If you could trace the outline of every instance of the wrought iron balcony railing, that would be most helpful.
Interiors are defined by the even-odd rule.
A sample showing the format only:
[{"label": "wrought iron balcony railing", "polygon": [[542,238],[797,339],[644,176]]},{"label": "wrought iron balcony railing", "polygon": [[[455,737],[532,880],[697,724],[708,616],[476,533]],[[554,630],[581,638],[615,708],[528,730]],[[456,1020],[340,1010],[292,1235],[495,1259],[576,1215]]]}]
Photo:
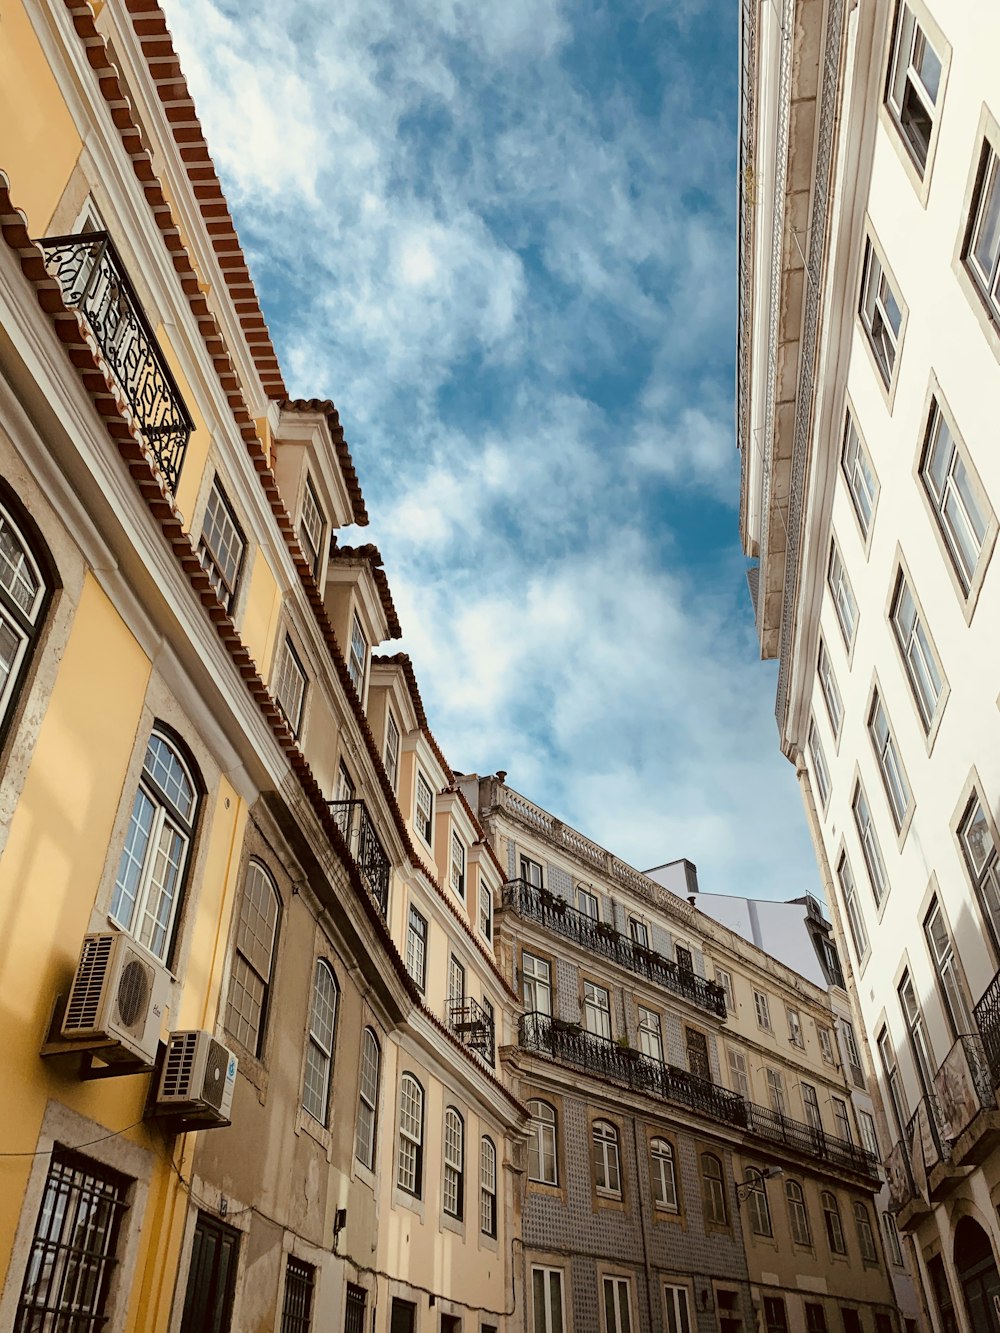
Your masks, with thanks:
[{"label": "wrought iron balcony railing", "polygon": [[365,801],[358,799],[329,802],[330,809],[347,842],[363,881],[383,918],[387,918],[390,874],[390,860],[380,840]]},{"label": "wrought iron balcony railing", "polygon": [[771,1109],[747,1102],[747,1132],[755,1137],[781,1144],[811,1157],[820,1158],[877,1180],[879,1172],[878,1158],[866,1149],[816,1127],[795,1120]]},{"label": "wrought iron balcony railing", "polygon": [[974,1014],[976,1023],[981,1035],[994,1087],[1000,1087],[1000,973],[999,971],[975,1007]]},{"label": "wrought iron balcony railing", "polygon": [[963,1034],[957,1038],[934,1079],[934,1090],[941,1117],[942,1136],[953,1143],[970,1127],[982,1111],[997,1111],[997,1105],[993,1079],[984,1043],[978,1034]]},{"label": "wrought iron balcony railing", "polygon": [[674,963],[617,931],[607,923],[599,922],[569,906],[565,901],[520,879],[515,879],[504,885],[503,906],[511,908],[523,918],[530,919],[635,973],[691,1001],[707,1011],[724,1018],[726,1014],[725,994],[721,987]]},{"label": "wrought iron balcony railing", "polygon": [[495,1058],[495,1037],[493,1016],[475,999],[467,998],[462,1001],[450,1003],[448,1012],[449,1026],[465,1045],[478,1052],[489,1065],[493,1066]]},{"label": "wrought iron balcony railing", "polygon": [[170,489],[175,492],[193,423],[180,392],[117,251],[106,231],[42,239],[37,242],[45,254],[47,268],[60,285],[64,302],[84,315],[107,363],[111,368]]}]

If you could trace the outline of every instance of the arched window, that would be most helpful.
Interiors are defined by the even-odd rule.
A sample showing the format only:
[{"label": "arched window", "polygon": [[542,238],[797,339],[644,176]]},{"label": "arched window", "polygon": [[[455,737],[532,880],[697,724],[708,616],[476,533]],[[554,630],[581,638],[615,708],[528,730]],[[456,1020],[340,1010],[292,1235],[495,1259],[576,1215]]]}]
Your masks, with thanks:
[{"label": "arched window", "polygon": [[556,1114],[552,1106],[541,1100],[528,1101],[528,1109],[531,1116],[528,1143],[528,1176],[530,1180],[553,1185],[558,1184],[557,1164]]},{"label": "arched window", "polygon": [[443,1207],[446,1214],[461,1219],[464,1212],[464,1122],[462,1117],[454,1107],[448,1107],[445,1112],[444,1123],[444,1152]]},{"label": "arched window", "polygon": [[11,512],[0,503],[0,739],[13,709],[13,705],[39,633],[49,589],[37,562],[32,555],[25,531],[15,522]]},{"label": "arched window", "polygon": [[112,919],[162,961],[168,960],[197,814],[199,799],[191,766],[182,756],[178,745],[160,730],[154,730],[149,739],[112,896],[110,912]]},{"label": "arched window", "polygon": [[592,1128],[592,1144],[594,1177],[597,1193],[606,1196],[621,1197],[621,1182],[618,1131],[611,1123],[603,1120],[596,1120]]},{"label": "arched window", "polygon": [[744,1182],[747,1187],[746,1195],[752,1232],[758,1235],[771,1237],[773,1233],[766,1190],[766,1185],[762,1172],[755,1167],[746,1167],[744,1175]]},{"label": "arched window", "polygon": [[862,1201],[854,1201],[853,1209],[860,1250],[864,1262],[878,1264],[878,1255],[867,1207]]},{"label": "arched window", "polygon": [[371,1027],[366,1027],[363,1032],[359,1086],[359,1102],[356,1133],[356,1156],[368,1169],[374,1166],[377,1111],[380,1068],[380,1049],[378,1041]]},{"label": "arched window", "polygon": [[481,1197],[481,1230],[483,1234],[493,1238],[497,1237],[497,1175],[496,1148],[489,1136],[483,1136],[481,1140],[480,1167]]},{"label": "arched window", "polygon": [[400,1091],[399,1134],[397,1165],[397,1183],[399,1188],[419,1198],[422,1191],[422,1163],[424,1092],[419,1082],[409,1073],[402,1075]]},{"label": "arched window", "polygon": [[677,1212],[678,1207],[674,1153],[671,1144],[665,1139],[657,1137],[651,1140],[650,1149],[654,1202],[656,1207]]},{"label": "arched window", "polygon": [[302,1099],[302,1107],[324,1126],[328,1123],[329,1099],[338,990],[332,970],[327,962],[321,959],[316,964],[314,975]]},{"label": "arched window", "polygon": [[728,1226],[728,1214],[722,1163],[718,1157],[710,1153],[703,1153],[701,1157],[701,1169],[703,1202],[706,1222],[722,1226]]},{"label": "arched window", "polygon": [[821,1195],[821,1199],[829,1246],[832,1253],[841,1254],[847,1254],[847,1249],[841,1219],[839,1207],[836,1197],[830,1191],[824,1191]]},{"label": "arched window", "polygon": [[278,894],[271,876],[260,862],[252,859],[248,866],[240,907],[240,913],[230,978],[225,1027],[244,1047],[257,1056],[262,1050],[280,907]]},{"label": "arched window", "polygon": [[811,1236],[802,1187],[798,1182],[790,1180],[786,1182],[785,1188],[792,1238],[795,1243],[805,1246],[811,1246]]}]

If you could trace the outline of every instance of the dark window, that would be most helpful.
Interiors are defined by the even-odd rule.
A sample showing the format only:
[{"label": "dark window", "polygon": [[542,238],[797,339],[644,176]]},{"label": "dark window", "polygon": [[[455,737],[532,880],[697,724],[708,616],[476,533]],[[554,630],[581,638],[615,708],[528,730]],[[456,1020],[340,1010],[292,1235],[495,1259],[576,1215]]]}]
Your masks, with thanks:
[{"label": "dark window", "polygon": [[859,1312],[855,1309],[848,1307],[841,1307],[841,1313],[844,1329],[844,1333],[863,1333],[863,1328]]},{"label": "dark window", "polygon": [[458,1316],[442,1313],[440,1319],[440,1327],[441,1333],[461,1333],[462,1325],[461,1320]]},{"label": "dark window", "polygon": [[875,1325],[876,1333],[894,1333],[891,1317],[887,1313],[875,1312]]},{"label": "dark window", "polygon": [[366,1298],[366,1289],[348,1281],[346,1298],[344,1327],[345,1333],[364,1333]]},{"label": "dark window", "polygon": [[12,511],[4,508],[0,491],[0,741],[3,736],[38,637],[50,591],[30,547],[26,523],[15,523]]},{"label": "dark window", "polygon": [[390,1333],[414,1333],[415,1323],[416,1307],[414,1303],[399,1298],[393,1297],[391,1306],[390,1327]]},{"label": "dark window", "polygon": [[805,1306],[807,1333],[828,1333],[825,1313],[822,1305],[806,1302]]},{"label": "dark window", "polygon": [[312,1265],[303,1262],[289,1254],[287,1261],[282,1316],[281,1333],[310,1333],[314,1283],[314,1269]]},{"label": "dark window", "polygon": [[699,1031],[686,1027],[685,1031],[688,1065],[690,1072],[700,1078],[711,1081],[711,1076],[707,1040],[704,1034]]},{"label": "dark window", "polygon": [[693,958],[691,950],[681,945],[676,945],[676,958],[678,967],[682,970],[688,972],[693,972]]},{"label": "dark window", "polygon": [[958,1333],[958,1325],[953,1302],[941,1255],[937,1254],[929,1260],[927,1266],[928,1275],[937,1307],[943,1333]]},{"label": "dark window", "polygon": [[765,1326],[768,1333],[788,1333],[788,1328],[784,1300],[779,1297],[770,1297],[764,1296],[764,1302]]},{"label": "dark window", "polygon": [[115,1266],[121,1220],[126,1207],[127,1180],[104,1166],[57,1146],[53,1151],[16,1314],[15,1333],[32,1333],[36,1330],[57,1329],[66,1333],[89,1333],[106,1325],[109,1281]]},{"label": "dark window", "polygon": [[239,1233],[204,1214],[199,1214],[196,1226],[180,1333],[229,1333],[238,1261]]},{"label": "dark window", "polygon": [[202,533],[199,542],[198,553],[218,598],[227,611],[231,610],[236,596],[246,543],[228,500],[217,477],[214,481],[203,519]]},{"label": "dark window", "polygon": [[227,1031],[252,1053],[259,1056],[262,1050],[280,911],[280,901],[273,880],[261,862],[251,859],[246,872],[230,976],[225,1025]]}]

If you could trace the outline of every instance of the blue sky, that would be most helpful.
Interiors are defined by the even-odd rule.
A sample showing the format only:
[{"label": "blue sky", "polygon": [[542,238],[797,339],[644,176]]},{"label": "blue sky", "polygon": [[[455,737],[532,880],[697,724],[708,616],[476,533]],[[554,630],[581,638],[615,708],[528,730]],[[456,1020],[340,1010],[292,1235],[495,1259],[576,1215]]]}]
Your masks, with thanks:
[{"label": "blue sky", "polygon": [[773,718],[774,668],[758,661],[737,534],[739,471],[733,436],[737,20],[732,0],[503,0],[283,0],[166,0],[165,10],[247,253],[291,392],[336,400],[373,518],[365,537],[380,545],[432,727],[456,770],[506,771],[513,786],[640,867],[685,855],[696,862],[704,889],[783,898],[819,888],[791,768],[778,752]]}]

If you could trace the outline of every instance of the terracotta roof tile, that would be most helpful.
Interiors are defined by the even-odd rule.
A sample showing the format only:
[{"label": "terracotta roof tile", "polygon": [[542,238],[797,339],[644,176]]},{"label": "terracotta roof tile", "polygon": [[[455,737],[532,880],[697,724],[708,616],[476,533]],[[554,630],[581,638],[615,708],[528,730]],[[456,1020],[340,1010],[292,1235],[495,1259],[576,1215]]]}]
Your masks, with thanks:
[{"label": "terracotta roof tile", "polygon": [[330,399],[285,399],[280,404],[284,410],[325,414],[332,439],[335,446],[351,500],[355,524],[366,526],[369,521],[360,486],[336,407]]},{"label": "terracotta roof tile", "polygon": [[360,546],[340,546],[334,536],[330,552],[330,560],[363,561],[369,563],[386,618],[390,638],[397,639],[401,637],[402,633],[391,594],[388,579],[382,566],[383,562],[378,547],[371,543]]}]

